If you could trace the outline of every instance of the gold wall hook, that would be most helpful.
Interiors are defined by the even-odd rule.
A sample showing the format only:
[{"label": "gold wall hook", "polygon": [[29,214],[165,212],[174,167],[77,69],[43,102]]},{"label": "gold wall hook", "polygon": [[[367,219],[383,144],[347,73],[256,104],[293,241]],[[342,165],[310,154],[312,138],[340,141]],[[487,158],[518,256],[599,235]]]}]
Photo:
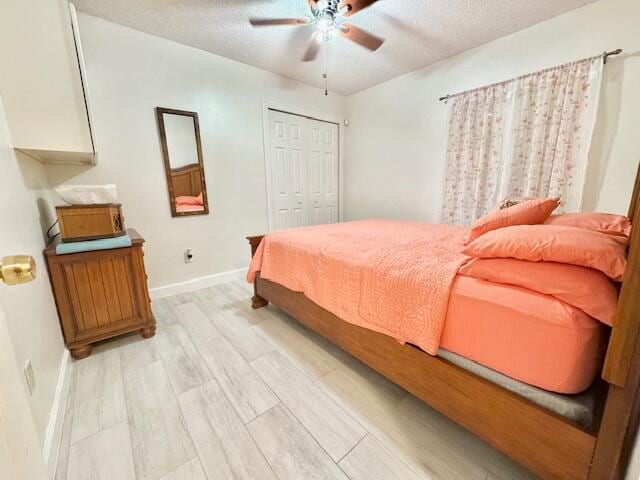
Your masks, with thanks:
[{"label": "gold wall hook", "polygon": [[36,278],[36,264],[33,257],[26,255],[5,256],[0,262],[0,281],[4,281],[8,285],[16,285],[31,282]]}]

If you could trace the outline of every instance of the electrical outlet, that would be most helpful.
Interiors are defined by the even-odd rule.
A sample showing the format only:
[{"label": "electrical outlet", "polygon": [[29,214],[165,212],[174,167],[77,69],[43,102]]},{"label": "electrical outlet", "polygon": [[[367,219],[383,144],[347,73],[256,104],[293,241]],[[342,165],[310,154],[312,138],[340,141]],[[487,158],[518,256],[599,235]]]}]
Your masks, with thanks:
[{"label": "electrical outlet", "polygon": [[35,392],[36,384],[35,376],[32,364],[29,358],[25,363],[23,370],[25,378],[29,393],[31,396]]},{"label": "electrical outlet", "polygon": [[188,263],[192,263],[193,261],[193,256],[194,258],[193,252],[191,248],[188,248],[185,252],[185,262]]}]

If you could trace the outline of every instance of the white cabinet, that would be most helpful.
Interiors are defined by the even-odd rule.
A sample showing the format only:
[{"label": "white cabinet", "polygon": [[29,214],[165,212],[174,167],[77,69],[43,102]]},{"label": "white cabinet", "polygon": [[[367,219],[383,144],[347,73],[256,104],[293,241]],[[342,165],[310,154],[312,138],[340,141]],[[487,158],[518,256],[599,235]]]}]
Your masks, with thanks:
[{"label": "white cabinet", "polygon": [[0,93],[4,106],[14,148],[46,163],[95,164],[94,136],[91,128],[90,105],[80,42],[75,21],[75,9],[64,0],[3,0],[0,9]]}]

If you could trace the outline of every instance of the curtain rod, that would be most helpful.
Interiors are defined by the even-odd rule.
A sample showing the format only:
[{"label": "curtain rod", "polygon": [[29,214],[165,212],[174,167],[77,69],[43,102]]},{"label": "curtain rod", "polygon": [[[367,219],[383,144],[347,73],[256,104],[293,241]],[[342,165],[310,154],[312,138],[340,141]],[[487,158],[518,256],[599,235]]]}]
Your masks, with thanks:
[{"label": "curtain rod", "polygon": [[[617,55],[622,54],[623,50],[619,48],[611,51],[606,51],[601,54],[601,56],[603,59],[603,63],[606,64],[608,59],[608,57]],[[466,92],[471,91],[477,89],[471,89],[466,91],[453,94],[448,94],[439,98],[438,101],[445,101],[451,98]],[[506,82],[499,82],[491,85],[498,85]],[[485,88],[484,86],[479,88]],[[486,87],[491,86],[490,84]],[[511,80],[506,80],[509,81]]]}]

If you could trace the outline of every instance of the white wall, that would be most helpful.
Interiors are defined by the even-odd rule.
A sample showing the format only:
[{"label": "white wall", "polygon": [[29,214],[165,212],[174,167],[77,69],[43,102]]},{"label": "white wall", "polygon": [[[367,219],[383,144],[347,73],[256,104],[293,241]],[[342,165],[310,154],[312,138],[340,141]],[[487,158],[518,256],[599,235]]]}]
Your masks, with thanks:
[{"label": "white wall", "polygon": [[[62,183],[115,183],[118,188],[127,226],[136,227],[147,240],[145,255],[150,287],[161,286],[215,273],[246,267],[249,261],[249,248],[244,236],[267,231],[267,216],[262,124],[262,99],[275,100],[291,106],[339,117],[343,117],[344,97],[334,94],[325,97],[322,91],[265,71],[199,50],[126,28],[88,15],[79,14],[79,23],[87,69],[97,142],[98,166],[90,169],[63,167],[49,167],[49,178],[53,186]],[[171,216],[154,110],[156,106],[196,111],[199,117],[210,211],[210,215],[175,218]],[[183,253],[186,248],[193,248],[196,260],[191,264],[184,264]]]},{"label": "white wall", "polygon": [[51,199],[47,187],[44,166],[29,157],[17,159],[13,149],[2,105],[0,100],[0,257],[16,254],[26,254],[35,257],[38,270],[37,279],[31,283],[10,287],[0,283],[0,305],[4,311],[18,366],[22,369],[27,359],[31,359],[36,378],[36,391],[29,398],[33,420],[42,445],[44,440],[64,349],[58,318],[42,253],[45,243],[43,231],[52,223],[53,214],[50,209]]},{"label": "white wall", "polygon": [[591,155],[593,167],[589,173],[585,209],[626,213],[640,152],[640,37],[638,26],[640,3],[636,0],[602,0],[358,93],[347,98],[347,115],[351,122],[347,130],[345,185],[345,214],[348,219],[376,216],[439,221],[445,168],[447,105],[436,100],[441,96],[492,83],[617,48],[624,48],[625,56],[611,58],[606,66],[602,99]]},{"label": "white wall", "polygon": [[33,421],[33,417],[20,374],[20,370],[16,362],[16,357],[11,336],[8,330],[3,310],[0,305],[0,383],[2,387],[0,391],[0,437],[0,479],[25,479],[34,480],[47,478],[45,464],[39,439]]}]

